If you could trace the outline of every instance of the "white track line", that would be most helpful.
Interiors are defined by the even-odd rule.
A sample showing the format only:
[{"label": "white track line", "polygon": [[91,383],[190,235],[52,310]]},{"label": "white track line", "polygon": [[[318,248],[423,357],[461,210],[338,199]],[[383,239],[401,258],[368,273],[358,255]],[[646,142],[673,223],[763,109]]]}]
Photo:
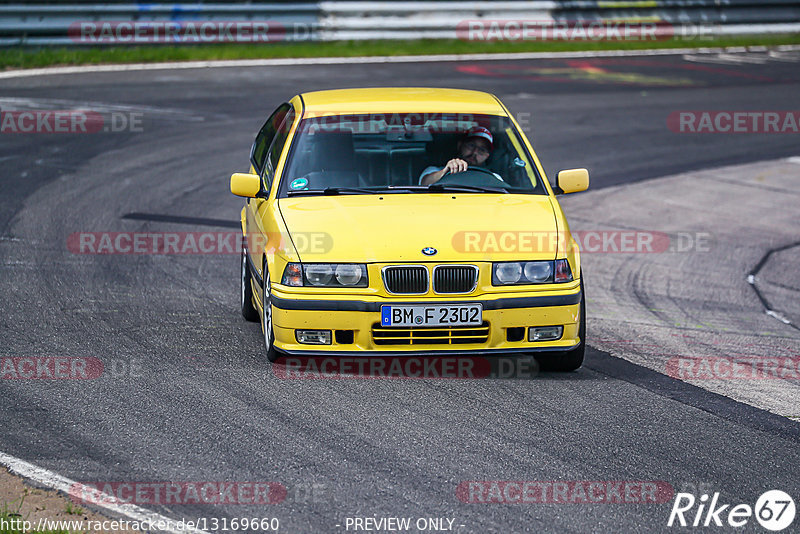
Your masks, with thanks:
[{"label": "white track line", "polygon": [[[250,67],[358,64],[409,63],[464,61],[547,59],[572,58],[638,56],[654,56],[735,52],[744,52],[748,50],[744,47],[732,48],[687,48],[639,50],[582,51],[568,52],[526,53],[470,54],[460,54],[405,56],[342,57],[318,58],[291,58],[198,61],[101,65],[70,66],[15,70],[0,72],[0,79],[52,75],[156,70]],[[791,51],[800,50],[800,45],[782,45],[774,48],[778,51]]]},{"label": "white track line", "polygon": [[[0,452],[0,463],[6,467],[13,473],[36,482],[47,487],[67,494],[74,493],[76,489],[81,487],[80,483],[74,481],[50,471],[4,453]],[[150,525],[165,524],[176,525],[178,521],[145,509],[133,504],[126,503],[114,504],[103,499],[104,502],[92,503],[92,506],[106,509],[115,513],[129,518],[133,521]],[[209,534],[201,530],[172,530],[166,529],[162,532],[171,532],[177,534]],[[95,488],[90,488],[92,492],[96,492]],[[113,500],[113,497],[109,496],[108,501]]]}]

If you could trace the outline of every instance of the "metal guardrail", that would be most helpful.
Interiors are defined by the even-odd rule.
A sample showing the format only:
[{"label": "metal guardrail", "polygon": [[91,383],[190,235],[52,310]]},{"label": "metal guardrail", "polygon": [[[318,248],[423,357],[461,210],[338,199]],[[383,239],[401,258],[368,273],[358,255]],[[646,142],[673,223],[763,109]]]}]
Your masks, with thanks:
[{"label": "metal guardrail", "polygon": [[[197,32],[203,22],[218,24],[242,23],[232,33],[223,31],[213,41],[253,42],[244,38],[260,31],[267,33],[266,41],[304,40],[323,41],[377,39],[464,39],[463,30],[468,21],[511,25],[522,23],[538,26],[598,23],[609,24],[627,21],[671,26],[674,33],[679,28],[702,25],[704,34],[791,33],[800,32],[800,2],[789,0],[615,0],[453,1],[348,1],[286,2],[278,0],[248,3],[219,1],[207,3],[142,4],[114,1],[99,4],[73,0],[68,4],[30,4],[8,3],[0,0],[0,46],[108,45],[209,42],[200,38],[192,41],[192,31]],[[142,29],[142,39],[113,39],[114,36],[133,34]],[[103,38],[103,22],[113,30]],[[161,33],[161,39],[148,40],[146,36]]]}]

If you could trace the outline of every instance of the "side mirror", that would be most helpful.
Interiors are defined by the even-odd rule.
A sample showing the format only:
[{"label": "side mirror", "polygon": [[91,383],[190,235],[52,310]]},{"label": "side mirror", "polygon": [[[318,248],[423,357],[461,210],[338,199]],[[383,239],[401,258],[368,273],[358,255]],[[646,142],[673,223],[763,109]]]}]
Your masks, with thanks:
[{"label": "side mirror", "polygon": [[558,194],[565,194],[585,191],[589,185],[589,176],[588,169],[580,169],[561,170],[557,175],[555,193]]},{"label": "side mirror", "polygon": [[261,190],[261,180],[258,175],[246,173],[235,173],[231,175],[230,184],[230,189],[233,194],[242,197],[252,198],[256,197]]}]

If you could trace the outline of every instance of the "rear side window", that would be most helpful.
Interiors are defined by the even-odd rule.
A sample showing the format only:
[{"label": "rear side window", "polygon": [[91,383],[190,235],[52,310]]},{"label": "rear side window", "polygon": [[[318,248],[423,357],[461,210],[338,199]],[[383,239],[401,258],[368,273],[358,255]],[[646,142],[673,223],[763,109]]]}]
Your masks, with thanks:
[{"label": "rear side window", "polygon": [[253,166],[260,175],[263,171],[268,148],[269,148],[273,141],[279,128],[284,121],[287,112],[291,110],[291,106],[287,103],[284,103],[275,111],[261,128],[251,149],[251,162]]}]

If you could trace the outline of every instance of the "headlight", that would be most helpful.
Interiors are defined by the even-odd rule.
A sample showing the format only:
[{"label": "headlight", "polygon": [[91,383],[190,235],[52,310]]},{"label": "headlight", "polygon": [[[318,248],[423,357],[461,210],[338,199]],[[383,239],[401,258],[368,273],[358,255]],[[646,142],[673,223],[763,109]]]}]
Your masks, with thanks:
[{"label": "headlight", "polygon": [[336,279],[342,286],[355,286],[362,280],[362,276],[366,273],[362,273],[361,266],[353,264],[341,264],[336,266],[335,273]]},{"label": "headlight", "polygon": [[304,266],[304,272],[306,280],[313,286],[325,286],[330,285],[334,272],[333,266],[326,264],[313,264]]},{"label": "headlight", "polygon": [[558,260],[554,261],[514,262],[493,263],[492,284],[496,286],[509,285],[536,284],[571,281],[572,277],[569,265],[566,260]]},{"label": "headlight", "polygon": [[366,264],[311,264],[289,263],[285,269],[283,277],[283,284],[291,286],[342,287],[368,287],[368,281]]},{"label": "headlight", "polygon": [[548,282],[551,278],[553,271],[553,264],[550,262],[526,262],[523,271],[526,279],[532,282],[539,283]]},{"label": "headlight", "polygon": [[[497,285],[514,284],[519,283],[523,271],[522,264],[518,263],[499,263],[494,265],[493,284]],[[495,278],[498,283],[495,283]]]}]

